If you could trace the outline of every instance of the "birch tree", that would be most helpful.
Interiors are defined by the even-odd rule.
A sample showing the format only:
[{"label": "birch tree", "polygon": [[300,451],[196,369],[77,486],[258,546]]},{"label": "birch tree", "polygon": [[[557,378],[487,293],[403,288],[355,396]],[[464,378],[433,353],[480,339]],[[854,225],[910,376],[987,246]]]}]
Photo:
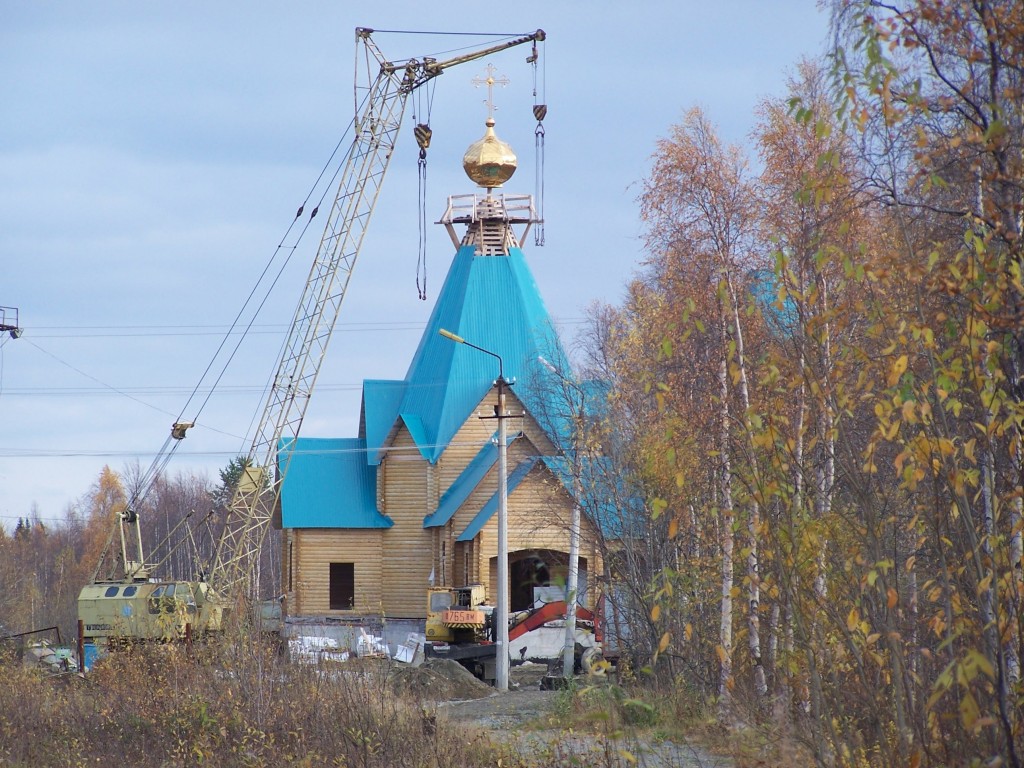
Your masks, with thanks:
[{"label": "birch tree", "polygon": [[[714,296],[719,331],[717,357],[719,443],[717,447],[718,475],[718,512],[720,516],[721,608],[718,654],[721,666],[718,696],[727,708],[732,684],[735,519],[737,499],[742,499],[747,535],[744,540],[746,556],[745,582],[747,598],[746,627],[753,686],[760,697],[768,691],[761,657],[759,544],[760,508],[755,487],[758,483],[756,459],[750,452],[752,472],[741,495],[737,490],[730,456],[734,449],[734,421],[740,423],[739,440],[750,435],[752,410],[744,336],[744,274],[757,265],[755,249],[756,199],[744,156],[737,147],[722,147],[711,124],[699,110],[693,109],[659,146],[641,198],[641,213],[648,227],[648,245],[665,254],[661,269],[692,290],[706,290]],[[733,387],[738,398],[737,413],[732,412]]]}]

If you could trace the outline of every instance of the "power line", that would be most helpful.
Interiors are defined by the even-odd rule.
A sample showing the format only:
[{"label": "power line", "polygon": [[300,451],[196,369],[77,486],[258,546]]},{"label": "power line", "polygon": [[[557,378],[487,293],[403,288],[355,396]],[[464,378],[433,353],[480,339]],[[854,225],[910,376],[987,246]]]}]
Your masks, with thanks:
[{"label": "power line", "polygon": [[[68,338],[102,338],[222,336],[226,333],[241,334],[241,330],[230,331],[230,326],[222,325],[157,325],[35,326],[26,331],[35,339]],[[424,321],[383,321],[340,323],[335,328],[335,333],[369,333],[415,331],[423,331],[426,326]],[[261,335],[284,334],[290,327],[286,324],[258,324],[249,333]],[[566,317],[554,319],[555,325],[564,326],[580,325],[586,322],[586,317]]]},{"label": "power line", "polygon": [[[246,335],[245,330],[221,325],[179,325],[160,326],[42,326],[32,329],[32,337],[37,339],[68,338],[140,338],[163,337],[198,337],[205,336]],[[388,332],[421,331],[425,328],[425,323],[402,321],[354,323],[336,329],[342,333],[377,333]],[[248,333],[255,335],[282,335],[288,330],[288,326],[283,324],[254,326]]]},{"label": "power line", "polygon": [[0,514],[0,520],[25,520],[30,526],[36,522],[47,522],[57,524],[67,523],[70,518],[68,517],[59,518],[55,517],[37,517],[30,514],[10,515]]},{"label": "power line", "polygon": [[[8,387],[3,390],[4,396],[17,397],[91,397],[133,395],[151,397],[174,397],[193,392],[193,388],[185,385],[141,385],[112,387],[102,383],[96,387],[82,386],[59,387],[33,386]],[[265,389],[263,385],[251,384],[220,385],[216,390],[225,395],[232,395],[261,393]],[[323,384],[318,385],[318,392],[351,392],[360,391],[364,385],[363,381],[353,383]],[[441,386],[435,383],[405,383],[406,390],[433,388]],[[210,386],[199,389],[200,394],[214,391]],[[393,381],[402,382],[401,378]]]},{"label": "power line", "polygon": [[136,402],[146,407],[171,416],[175,418],[175,414],[148,403],[98,379],[36,344],[30,338],[25,341],[30,345],[63,365],[98,384],[102,387]]},{"label": "power line", "polygon": [[[120,450],[112,449],[95,450],[81,449],[9,449],[0,449],[0,458],[36,459],[41,458],[152,458],[160,453],[152,450],[145,451],[133,449]],[[356,454],[365,455],[372,452],[376,453],[379,448],[319,448],[294,451],[295,456],[316,456]],[[200,451],[179,451],[176,455],[180,457],[238,457],[238,450],[223,449]],[[388,447],[387,453],[418,455],[423,448],[437,448],[437,443],[403,447]],[[480,446],[479,442],[454,442],[446,443],[446,447],[469,447]],[[304,440],[311,438],[298,438]]]},{"label": "power line", "polygon": [[[17,396],[28,397],[41,396],[45,397],[84,396],[88,397],[122,395],[133,395],[155,397],[168,397],[191,393],[194,389],[185,385],[175,386],[144,386],[120,387],[113,391],[104,386],[89,387],[85,386],[71,387],[44,387],[28,386],[3,389],[4,396]],[[262,385],[248,384],[250,385],[222,385],[216,390],[223,394],[241,394],[263,392]],[[362,384],[354,384],[320,385],[317,391],[356,391],[362,388]],[[200,392],[214,391],[210,388],[202,388]]]}]

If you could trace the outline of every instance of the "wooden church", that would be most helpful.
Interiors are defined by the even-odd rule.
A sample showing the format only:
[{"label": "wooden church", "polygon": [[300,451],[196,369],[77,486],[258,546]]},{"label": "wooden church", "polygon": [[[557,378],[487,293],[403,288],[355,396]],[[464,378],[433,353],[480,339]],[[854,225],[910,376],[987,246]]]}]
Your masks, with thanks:
[{"label": "wooden church", "polygon": [[[494,120],[488,117],[486,134],[467,151],[463,167],[482,192],[452,198],[442,220],[458,249],[404,380],[364,380],[358,436],[347,438],[298,438],[283,489],[281,504],[281,577],[286,621],[308,625],[364,622],[373,618],[424,620],[428,586],[484,585],[491,605],[497,593],[497,523],[499,472],[496,411],[500,363],[506,382],[507,437],[508,567],[511,611],[531,607],[540,586],[556,592],[566,581],[574,472],[569,459],[573,419],[564,397],[566,380],[548,360],[567,360],[525,259],[520,241],[537,221],[531,197],[500,194],[500,186],[515,172],[516,156],[494,133]],[[601,574],[599,556],[584,515],[579,563],[579,602],[592,609],[597,589],[587,589],[588,574]],[[488,353],[439,334],[442,328]]]}]

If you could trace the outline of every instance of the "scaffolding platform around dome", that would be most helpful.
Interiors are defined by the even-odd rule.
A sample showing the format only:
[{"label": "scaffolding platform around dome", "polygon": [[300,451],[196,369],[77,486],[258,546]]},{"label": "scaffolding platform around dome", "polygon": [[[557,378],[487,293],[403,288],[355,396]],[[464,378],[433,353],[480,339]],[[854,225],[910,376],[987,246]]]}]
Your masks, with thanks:
[{"label": "scaffolding platform around dome", "polygon": [[540,223],[533,202],[533,195],[511,194],[492,195],[477,193],[449,196],[446,211],[437,223],[445,224],[454,223],[472,223],[477,221],[498,219],[512,223]]},{"label": "scaffolding platform around dome", "polygon": [[[484,194],[474,193],[449,196],[446,210],[437,223],[445,225],[453,244],[456,248],[474,242],[478,247],[478,252],[489,255],[507,254],[508,247],[516,246],[526,238],[533,224],[543,222],[538,217],[531,195]],[[461,239],[455,229],[454,224],[465,224],[469,229]],[[512,228],[513,223],[526,225],[518,237]]]}]

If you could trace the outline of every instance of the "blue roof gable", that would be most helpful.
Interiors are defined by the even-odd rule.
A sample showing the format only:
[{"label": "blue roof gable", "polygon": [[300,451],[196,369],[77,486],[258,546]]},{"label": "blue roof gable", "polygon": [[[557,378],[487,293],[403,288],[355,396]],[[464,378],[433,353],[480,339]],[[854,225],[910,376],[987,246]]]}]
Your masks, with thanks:
[{"label": "blue roof gable", "polygon": [[430,458],[428,449],[429,443],[429,439],[422,420],[419,415],[412,413],[402,413],[401,418],[414,442],[419,448],[421,455],[428,459]]},{"label": "blue roof gable", "polygon": [[[282,487],[282,523],[284,528],[389,528],[394,524],[388,517],[380,514],[376,507],[376,466],[368,465],[365,459],[366,442],[359,438],[298,438]],[[285,460],[290,442],[282,444],[278,454],[280,462]],[[338,489],[344,489],[344,493],[338,493]]]},{"label": "blue roof gable", "polygon": [[[463,532],[456,538],[460,542],[472,541],[480,532],[497,510],[499,503],[498,492],[495,492],[485,504]],[[507,491],[510,495],[526,477],[540,459],[539,457],[531,457],[522,461],[509,475],[507,481]]]},{"label": "blue roof gable", "polygon": [[380,463],[379,450],[383,445],[397,417],[406,386],[405,381],[381,380],[365,380],[363,384],[363,393],[360,420],[360,436],[365,437],[367,450],[366,461],[371,464],[376,465]]},{"label": "blue roof gable", "polygon": [[[515,382],[513,391],[532,413],[545,401],[558,397],[558,377],[544,367],[539,358],[566,359],[560,343],[520,247],[511,247],[508,255],[476,255],[473,245],[464,245],[457,252],[410,366],[400,395],[396,386],[384,387],[379,380],[364,383],[364,420],[369,452],[367,461],[378,462],[377,452],[400,414],[425,458],[434,463],[466,419],[491,388],[499,373],[497,362],[493,357],[439,336],[442,327],[502,357],[505,378]],[[401,399],[396,408],[393,400]]]},{"label": "blue roof gable", "polygon": [[459,476],[449,487],[440,499],[437,509],[424,519],[424,527],[428,528],[443,525],[449,521],[462,504],[479,484],[496,462],[498,458],[498,450],[497,445],[491,442],[487,442]]},{"label": "blue roof gable", "polygon": [[[423,520],[425,528],[443,525],[449,521],[498,460],[499,456],[497,437],[497,432],[482,448],[440,498],[437,509]],[[514,434],[507,437],[506,445],[510,445],[520,435]]]}]

